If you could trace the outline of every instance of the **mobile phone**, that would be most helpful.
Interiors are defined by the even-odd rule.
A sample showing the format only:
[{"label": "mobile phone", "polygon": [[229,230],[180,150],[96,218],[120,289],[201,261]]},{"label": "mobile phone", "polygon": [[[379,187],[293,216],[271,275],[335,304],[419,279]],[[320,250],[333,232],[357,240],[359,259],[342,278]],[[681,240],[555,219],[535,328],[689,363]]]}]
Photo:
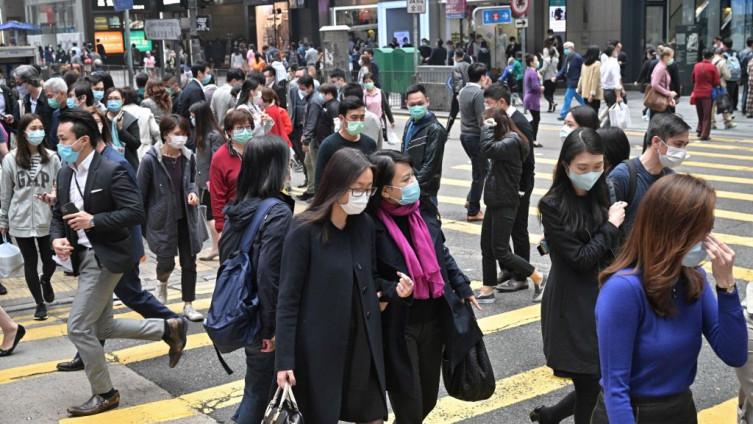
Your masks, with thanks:
[{"label": "mobile phone", "polygon": [[546,240],[543,240],[538,244],[537,249],[538,251],[541,256],[545,256],[549,254],[550,253],[549,246]]},{"label": "mobile phone", "polygon": [[77,208],[73,202],[70,202],[62,206],[61,210],[62,210],[64,216],[72,214],[79,212],[78,208]]}]

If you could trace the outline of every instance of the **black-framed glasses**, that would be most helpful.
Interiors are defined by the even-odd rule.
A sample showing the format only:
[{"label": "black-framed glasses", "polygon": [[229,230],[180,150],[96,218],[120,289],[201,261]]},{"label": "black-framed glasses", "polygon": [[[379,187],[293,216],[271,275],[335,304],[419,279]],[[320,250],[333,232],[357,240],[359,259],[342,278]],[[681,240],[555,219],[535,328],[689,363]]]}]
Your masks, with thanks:
[{"label": "black-framed glasses", "polygon": [[359,198],[365,196],[369,197],[373,197],[375,194],[377,189],[375,188],[371,188],[367,189],[349,189],[350,195],[351,196],[355,198]]}]

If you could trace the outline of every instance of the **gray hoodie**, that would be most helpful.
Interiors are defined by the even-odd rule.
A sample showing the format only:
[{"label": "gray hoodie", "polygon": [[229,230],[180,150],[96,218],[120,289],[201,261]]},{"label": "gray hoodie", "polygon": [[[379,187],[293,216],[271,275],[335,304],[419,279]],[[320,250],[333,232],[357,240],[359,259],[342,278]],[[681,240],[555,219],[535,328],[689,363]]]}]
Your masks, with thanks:
[{"label": "gray hoodie", "polygon": [[26,238],[33,237],[43,237],[49,235],[50,223],[52,218],[51,207],[46,203],[36,198],[34,196],[53,192],[58,172],[61,168],[61,164],[56,152],[46,149],[49,159],[46,163],[41,163],[39,169],[32,179],[31,171],[19,167],[16,161],[17,149],[13,149],[3,160],[0,182],[0,227],[9,229],[10,236]]}]

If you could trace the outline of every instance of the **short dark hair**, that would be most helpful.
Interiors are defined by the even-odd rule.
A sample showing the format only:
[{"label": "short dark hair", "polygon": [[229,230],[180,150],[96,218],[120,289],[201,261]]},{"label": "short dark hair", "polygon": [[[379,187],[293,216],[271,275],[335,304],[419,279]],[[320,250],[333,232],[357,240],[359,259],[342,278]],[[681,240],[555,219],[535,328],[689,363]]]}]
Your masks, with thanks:
[{"label": "short dark hair", "polygon": [[224,119],[223,124],[223,128],[226,133],[231,133],[234,127],[239,124],[244,123],[249,121],[251,128],[255,128],[254,120],[252,114],[242,109],[234,109],[227,113]]},{"label": "short dark hair", "polygon": [[331,70],[329,76],[331,78],[340,78],[344,80],[346,79],[345,71],[339,68],[334,68],[336,69]]},{"label": "short dark hair", "polygon": [[236,203],[252,198],[258,198],[263,199],[277,195],[283,190],[286,178],[289,174],[289,149],[284,141],[276,136],[264,136],[246,144],[239,173],[237,180],[237,198]]},{"label": "short dark hair", "polygon": [[312,78],[310,75],[306,74],[299,78],[297,82],[298,85],[303,85],[307,87],[312,87],[314,84],[313,76]]},{"label": "short dark hair", "polygon": [[134,104],[138,104],[138,96],[137,92],[133,88],[129,86],[125,86],[120,89],[120,91],[123,97],[123,104],[125,105]]},{"label": "short dark hair", "polygon": [[600,123],[597,112],[590,106],[586,105],[581,105],[570,109],[570,112],[573,116],[574,121],[582,128],[590,128],[595,130],[600,127]]},{"label": "short dark hair", "polygon": [[333,98],[337,98],[338,94],[338,91],[335,85],[331,84],[321,84],[318,90],[323,95],[329,94],[333,96]]},{"label": "short dark hair", "polygon": [[363,89],[359,84],[355,83],[348,83],[343,89],[342,93],[343,97],[349,97],[351,96],[359,98],[363,98],[364,92],[363,94]]},{"label": "short dark hair", "polygon": [[706,60],[712,59],[714,55],[714,51],[712,49],[708,48],[707,48],[703,50],[702,55],[703,59],[708,59]]},{"label": "short dark hair", "polygon": [[746,45],[749,47],[753,47],[753,37],[749,37],[746,41]]},{"label": "short dark hair", "polygon": [[72,130],[77,139],[85,136],[89,136],[90,145],[95,148],[101,136],[97,123],[93,116],[85,110],[78,108],[67,108],[62,110],[59,116],[59,124],[72,123],[73,125]]},{"label": "short dark hair", "polygon": [[484,74],[485,75],[487,72],[487,66],[483,63],[478,62],[471,64],[468,68],[468,81],[474,83],[478,83]]},{"label": "short dark hair", "polygon": [[371,213],[376,213],[380,208],[382,200],[381,192],[385,186],[391,186],[391,182],[395,174],[395,165],[398,163],[403,163],[409,166],[413,167],[412,161],[409,155],[402,153],[398,151],[385,149],[371,155],[369,159],[373,166],[374,172],[373,184],[372,187],[376,189],[376,194],[370,198],[367,209]]},{"label": "short dark hair", "polygon": [[172,131],[177,127],[188,136],[190,133],[190,126],[188,120],[184,117],[180,115],[176,114],[170,114],[162,117],[159,124],[160,136],[163,141],[165,140],[165,136]]},{"label": "short dark hair", "polygon": [[366,72],[365,74],[364,72],[362,79],[365,82],[367,80],[374,82],[374,77],[372,73],[370,72]]},{"label": "short dark hair", "polygon": [[135,78],[136,86],[139,88],[144,88],[149,80],[149,76],[145,73],[141,72],[136,74]]},{"label": "short dark hair", "polygon": [[84,80],[82,80],[77,82],[69,89],[69,93],[73,93],[76,98],[83,96],[87,97],[86,104],[88,106],[92,106],[94,103],[93,94],[90,83]]},{"label": "short dark hair", "polygon": [[609,167],[608,169],[605,165],[605,173],[609,174],[609,171],[625,160],[629,159],[631,147],[628,138],[623,130],[617,127],[599,128],[597,132],[601,137],[604,148],[604,157]]},{"label": "short dark hair", "polygon": [[459,49],[455,49],[454,54],[455,57],[459,58],[463,58],[465,57],[465,53],[462,49],[458,48]]},{"label": "short dark hair", "polygon": [[616,46],[616,44],[608,44],[604,50],[604,54],[609,57],[611,57],[613,53]]},{"label": "short dark hair", "polygon": [[502,99],[506,101],[508,105],[511,105],[511,95],[510,91],[506,85],[499,83],[492,84],[484,90],[484,98],[489,98],[498,101]]},{"label": "short dark hair", "polygon": [[653,116],[649,124],[647,132],[647,139],[649,144],[655,135],[665,141],[670,138],[682,134],[689,131],[691,127],[680,117],[673,113],[658,113]]},{"label": "short dark hair", "polygon": [[339,115],[346,116],[349,111],[356,109],[365,107],[363,102],[361,98],[352,96],[348,96],[343,98],[340,102],[339,109]]},{"label": "short dark hair", "polygon": [[197,78],[199,72],[203,72],[202,73],[206,72],[208,65],[205,61],[201,61],[194,63],[191,67],[192,77]]},{"label": "short dark hair", "polygon": [[62,78],[67,83],[65,84],[69,87],[76,83],[80,78],[80,74],[78,71],[74,70],[69,70],[64,73]]},{"label": "short dark hair", "polygon": [[727,38],[723,40],[723,45],[728,49],[732,49],[733,45],[733,41],[731,38]]},{"label": "short dark hair", "polygon": [[532,54],[526,54],[525,57],[525,62],[526,66],[530,66],[537,57],[536,55]]},{"label": "short dark hair", "polygon": [[413,84],[407,88],[405,95],[406,99],[409,95],[419,92],[426,96],[426,88],[421,84]]},{"label": "short dark hair", "polygon": [[226,82],[229,82],[234,80],[237,81],[243,81],[245,78],[245,74],[243,70],[241,69],[234,69],[236,68],[228,70],[228,71],[226,75]]}]

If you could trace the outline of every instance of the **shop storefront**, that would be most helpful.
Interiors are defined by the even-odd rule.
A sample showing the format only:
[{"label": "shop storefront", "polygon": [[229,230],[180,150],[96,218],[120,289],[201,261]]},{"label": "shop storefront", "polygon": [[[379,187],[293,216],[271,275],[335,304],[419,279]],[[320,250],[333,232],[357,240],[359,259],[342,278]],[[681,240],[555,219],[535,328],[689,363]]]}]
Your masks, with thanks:
[{"label": "shop storefront", "polygon": [[[395,40],[402,45],[405,39],[415,46],[419,45],[420,40],[414,40],[414,32],[413,15],[408,13],[406,1],[395,1],[371,2],[367,1],[363,4],[355,5],[339,5],[331,8],[330,25],[346,25],[350,27],[353,39],[359,39],[380,47],[388,45]],[[431,11],[427,9],[427,13],[419,14],[418,27],[418,38],[430,38],[430,23]]]},{"label": "shop storefront", "polygon": [[40,27],[40,33],[27,36],[28,43],[37,46],[55,46],[59,44],[68,49],[75,43],[80,47],[86,38],[82,28],[85,28],[84,22],[83,1],[89,2],[93,0],[26,0],[25,5],[26,21]]}]

